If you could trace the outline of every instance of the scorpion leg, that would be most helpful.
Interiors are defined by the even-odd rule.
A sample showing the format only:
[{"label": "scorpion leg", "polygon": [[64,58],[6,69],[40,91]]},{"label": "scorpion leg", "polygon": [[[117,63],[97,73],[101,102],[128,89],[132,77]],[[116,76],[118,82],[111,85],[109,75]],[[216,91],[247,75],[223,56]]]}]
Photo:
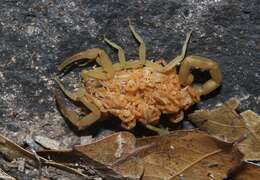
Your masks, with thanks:
[{"label": "scorpion leg", "polygon": [[168,130],[168,129],[159,128],[149,124],[145,125],[147,129],[148,129],[157,133],[160,135],[166,135],[170,133]]},{"label": "scorpion leg", "polygon": [[146,61],[146,49],[145,44],[142,38],[141,37],[136,31],[133,25],[132,26],[130,19],[129,22],[129,26],[130,30],[132,33],[135,39],[140,43],[139,48],[139,58],[141,65],[144,65]]},{"label": "scorpion leg", "polygon": [[65,106],[62,102],[59,97],[56,97],[57,104],[63,116],[67,118],[71,123],[79,129],[83,129],[83,128],[88,126],[92,124],[98,120],[101,116],[101,112],[99,111],[98,107],[84,99],[81,99],[80,102],[84,103],[84,104],[88,109],[92,111],[92,112],[87,115],[83,116],[85,117],[80,117],[78,114],[71,110],[65,107]]},{"label": "scorpion leg", "polygon": [[60,98],[57,94],[55,94],[55,98],[58,106],[62,115],[68,119],[71,123],[79,129],[81,129],[92,124],[96,121],[101,117],[101,113],[96,105],[88,99],[92,99],[90,97],[86,97],[84,94],[84,90],[83,89],[79,89],[77,92],[73,93],[72,93],[65,89],[65,88],[59,80],[56,80],[64,94],[72,100],[76,102],[80,102],[91,111],[89,114],[84,116],[85,117],[80,117],[78,114],[71,110],[65,107]]},{"label": "scorpion leg", "polygon": [[57,78],[59,77],[55,77],[54,79],[64,94],[70,99],[74,101],[77,101],[77,95],[74,93],[73,93],[66,89],[60,80],[60,79]]},{"label": "scorpion leg", "polygon": [[193,79],[190,70],[192,67],[197,68],[199,68],[203,70],[208,70],[211,76],[211,79],[210,79],[203,84],[201,85],[195,84],[193,85],[194,89],[198,92],[199,95],[204,95],[208,94],[214,90],[218,87],[219,87],[222,80],[221,72],[217,63],[207,58],[198,56],[190,56],[186,57],[182,64],[180,68],[179,74],[179,78],[182,85],[188,85],[192,83]]},{"label": "scorpion leg", "polygon": [[185,57],[189,41],[191,36],[191,32],[190,32],[188,33],[187,33],[185,42],[184,43],[182,49],[181,54],[176,57],[172,60],[164,67],[164,71],[169,71],[175,67],[176,65],[180,64],[180,63]]},{"label": "scorpion leg", "polygon": [[99,55],[97,59],[97,61],[102,67],[105,72],[107,72],[108,73],[101,72],[103,71],[93,70],[89,71],[85,70],[82,70],[81,75],[83,79],[85,79],[89,77],[91,77],[99,79],[110,79],[114,76],[115,72],[113,65],[109,57],[103,50],[99,50]]},{"label": "scorpion leg", "polygon": [[58,69],[61,71],[66,67],[71,64],[77,61],[84,59],[92,60],[96,60],[98,64],[100,64],[106,73],[102,72],[94,72],[95,70],[90,71],[84,70],[82,72],[84,79],[87,76],[99,79],[105,79],[112,78],[115,72],[114,71],[112,63],[110,59],[106,53],[102,50],[97,48],[92,48],[94,49],[89,49],[78,53],[66,59],[63,63],[58,66]]},{"label": "scorpion leg", "polygon": [[107,43],[112,47],[118,50],[118,55],[119,61],[123,69],[124,67],[125,69],[126,64],[126,60],[125,53],[122,47],[121,47],[115,43],[106,38],[104,39],[106,43]]},{"label": "scorpion leg", "polygon": [[146,61],[146,64],[144,64],[148,67],[150,67],[158,71],[159,72],[163,72],[164,68],[165,67],[160,64],[150,61]]}]

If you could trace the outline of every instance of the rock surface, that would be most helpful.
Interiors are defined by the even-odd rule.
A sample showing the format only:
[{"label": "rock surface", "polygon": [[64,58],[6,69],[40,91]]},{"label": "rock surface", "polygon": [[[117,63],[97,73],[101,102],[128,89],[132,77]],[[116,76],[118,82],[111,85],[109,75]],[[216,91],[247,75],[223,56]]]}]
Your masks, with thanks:
[{"label": "rock surface", "polygon": [[[188,31],[193,31],[193,36],[187,53],[201,55],[214,59],[220,64],[223,75],[223,83],[221,89],[201,102],[198,107],[210,107],[223,102],[231,97],[238,97],[241,101],[241,110],[250,109],[260,113],[260,0],[247,1],[225,0],[178,0],[174,1],[140,0],[133,1],[129,0],[122,1],[116,0],[103,1],[99,0],[92,1],[88,0],[43,0],[39,1],[29,0],[25,1],[7,0],[0,4],[0,82],[0,131],[21,144],[26,136],[44,135],[57,140],[63,139],[62,145],[66,148],[68,142],[74,142],[78,140],[58,112],[53,97],[53,91],[56,87],[51,78],[58,72],[56,65],[62,62],[64,58],[82,50],[94,47],[104,48],[116,62],[116,53],[103,42],[104,35],[124,47],[129,59],[136,57],[137,44],[129,32],[127,18],[131,19],[137,30],[145,40],[147,47],[149,59],[158,59],[162,57],[169,61],[180,52],[181,45]],[[78,77],[76,73],[71,73],[71,79],[67,79],[67,82],[75,77]]]}]

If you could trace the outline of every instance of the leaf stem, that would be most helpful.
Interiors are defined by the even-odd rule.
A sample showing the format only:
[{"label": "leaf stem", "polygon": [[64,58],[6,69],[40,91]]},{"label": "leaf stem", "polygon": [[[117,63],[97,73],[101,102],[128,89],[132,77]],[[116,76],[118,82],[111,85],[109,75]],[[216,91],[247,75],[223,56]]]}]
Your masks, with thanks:
[{"label": "leaf stem", "polygon": [[204,155],[198,159],[187,166],[185,167],[181,170],[173,175],[173,177],[175,177],[179,175],[189,168],[196,164],[204,159],[205,159],[211,156],[221,152],[222,150],[223,149],[218,149],[214,151]]}]

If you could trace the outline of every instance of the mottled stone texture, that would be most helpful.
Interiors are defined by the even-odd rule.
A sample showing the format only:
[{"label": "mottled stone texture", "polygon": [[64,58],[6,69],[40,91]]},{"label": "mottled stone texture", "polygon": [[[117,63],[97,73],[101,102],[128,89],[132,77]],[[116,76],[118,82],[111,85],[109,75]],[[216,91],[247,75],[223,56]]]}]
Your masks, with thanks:
[{"label": "mottled stone texture", "polygon": [[108,47],[103,41],[103,35],[125,47],[128,58],[135,58],[137,45],[129,31],[127,18],[129,17],[146,42],[149,59],[157,59],[162,57],[169,60],[176,56],[179,52],[186,33],[192,30],[193,36],[187,53],[201,55],[214,59],[220,64],[223,74],[223,84],[221,89],[216,93],[203,101],[198,107],[208,107],[223,102],[230,97],[235,96],[242,100],[241,110],[249,108],[259,113],[260,87],[260,0],[254,0],[165,0],[161,1],[155,0],[73,0],[66,0],[62,1],[56,0],[3,0],[0,5],[0,63],[0,130],[6,130],[8,135],[20,141],[28,134],[44,134],[52,138],[59,138],[72,135],[57,111],[53,97],[54,84],[51,79],[57,72],[56,65],[62,62],[64,58],[84,49],[95,47],[103,48],[116,60],[115,52]]}]

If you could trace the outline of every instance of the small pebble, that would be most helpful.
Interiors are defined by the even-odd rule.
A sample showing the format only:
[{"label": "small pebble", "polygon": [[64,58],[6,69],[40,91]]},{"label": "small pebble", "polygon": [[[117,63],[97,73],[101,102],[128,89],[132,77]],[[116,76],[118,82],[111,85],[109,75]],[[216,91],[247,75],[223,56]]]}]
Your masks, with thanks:
[{"label": "small pebble", "polygon": [[60,144],[60,143],[55,140],[51,139],[47,137],[41,136],[35,136],[34,140],[39,144],[45,148],[53,150],[59,150]]}]

